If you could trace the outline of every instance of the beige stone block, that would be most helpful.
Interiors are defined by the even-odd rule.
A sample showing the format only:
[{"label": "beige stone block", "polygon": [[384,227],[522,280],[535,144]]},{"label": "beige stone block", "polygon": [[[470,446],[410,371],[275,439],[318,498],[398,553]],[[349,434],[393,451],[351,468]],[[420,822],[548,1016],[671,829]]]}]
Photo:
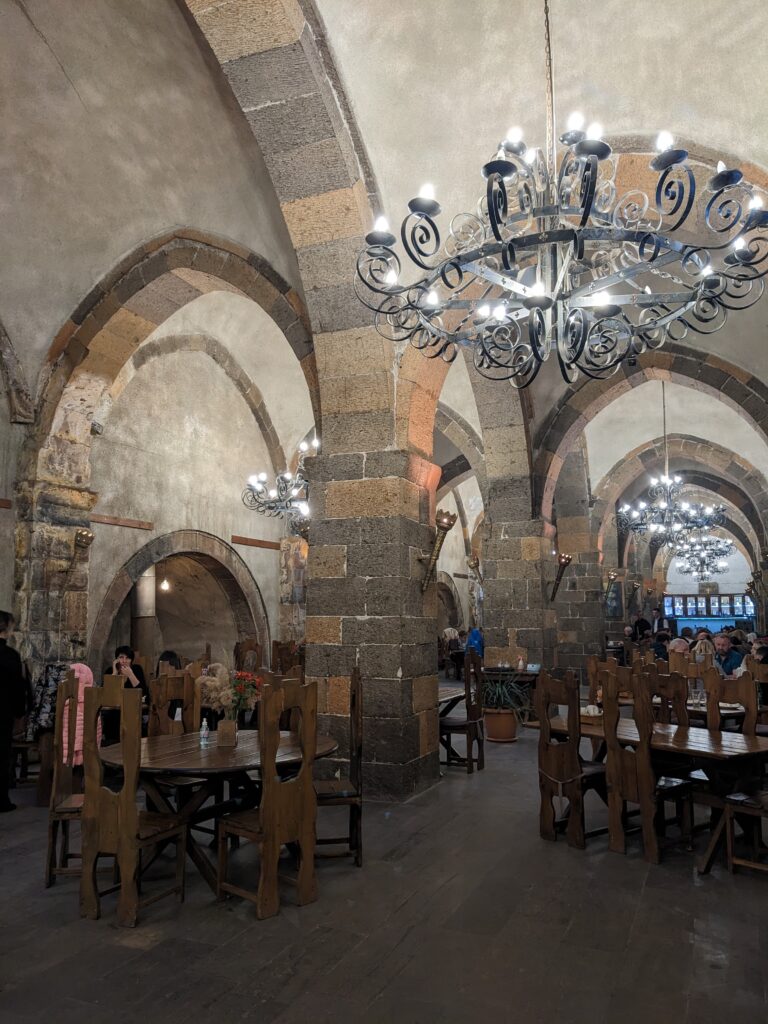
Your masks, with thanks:
[{"label": "beige stone block", "polygon": [[418,715],[419,723],[419,753],[421,757],[434,752],[438,749],[438,713],[436,708],[433,710],[425,710]]},{"label": "beige stone block", "polygon": [[350,712],[350,678],[343,676],[330,676],[327,681],[327,714],[342,715],[348,716]]},{"label": "beige stone block", "polygon": [[306,623],[306,642],[312,644],[341,644],[341,618],[337,616],[307,616]]},{"label": "beige stone block", "polygon": [[312,676],[305,676],[305,682],[315,684],[317,688],[317,714],[328,714],[328,701],[327,697],[328,689],[328,680],[326,677]]},{"label": "beige stone block", "polygon": [[408,481],[395,477],[350,481],[330,481],[326,493],[326,517],[330,519],[339,518],[370,517],[386,517],[402,515],[419,522],[419,488]]},{"label": "beige stone block", "polygon": [[346,576],[346,564],[347,548],[343,545],[323,545],[312,547],[309,552],[308,568],[310,577],[314,579],[341,577]]},{"label": "beige stone block", "polygon": [[541,559],[542,555],[542,542],[540,538],[532,537],[521,538],[521,550],[522,558],[526,561],[537,561]]},{"label": "beige stone block", "polygon": [[315,338],[315,349],[318,371],[324,378],[339,377],[351,377],[376,373],[382,371],[391,371],[394,358],[394,349],[393,344],[380,336],[374,327],[362,327],[342,331],[319,334]]},{"label": "beige stone block", "polygon": [[327,379],[321,384],[322,407],[324,413],[330,415],[350,412],[355,413],[386,410],[392,408],[394,395],[394,384],[392,375],[386,371],[373,374],[357,375],[351,378],[338,377]]},{"label": "beige stone block", "polygon": [[357,236],[365,233],[369,228],[368,218],[364,221],[361,216],[356,186],[288,202],[282,205],[283,214],[295,248],[301,248],[334,239]]},{"label": "beige stone block", "polygon": [[253,53],[261,52],[292,43],[298,39],[304,22],[297,0],[230,0],[213,4],[208,0],[192,0],[190,6],[200,27],[219,60],[223,63]]},{"label": "beige stone block", "polygon": [[416,713],[434,709],[437,705],[438,691],[438,679],[437,675],[414,677],[412,685],[412,710]]}]

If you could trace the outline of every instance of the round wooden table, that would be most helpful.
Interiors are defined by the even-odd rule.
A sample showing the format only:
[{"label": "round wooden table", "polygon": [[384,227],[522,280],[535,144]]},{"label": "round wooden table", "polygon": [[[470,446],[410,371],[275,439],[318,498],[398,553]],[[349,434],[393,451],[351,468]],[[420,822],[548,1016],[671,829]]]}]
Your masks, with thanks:
[{"label": "round wooden table", "polygon": [[[218,747],[215,733],[211,733],[207,745],[202,747],[198,733],[170,736],[159,736],[142,739],[140,771],[143,789],[158,809],[175,816],[189,826],[215,818],[237,806],[234,800],[223,800],[223,781],[227,779],[236,785],[258,805],[259,786],[246,774],[261,767],[261,754],[258,731],[240,730],[236,747]],[[188,828],[186,844],[188,854],[211,889],[217,892],[217,871]],[[300,764],[302,759],[298,736],[294,733],[281,731],[276,763],[284,767]],[[164,776],[170,784],[176,776],[190,779],[185,785],[191,792],[175,808],[169,799],[168,787],[155,784]],[[123,767],[123,753],[120,743],[100,749],[101,760],[109,766]],[[327,756],[339,749],[337,741],[329,735],[317,733],[315,758]],[[213,797],[214,804],[206,804]]]},{"label": "round wooden table", "polygon": [[[218,747],[215,732],[211,733],[206,747],[201,746],[199,734],[192,733],[176,736],[159,736],[141,739],[140,774],[166,774],[200,776],[217,775],[231,775],[261,768],[261,755],[258,732],[254,730],[240,730],[236,747]],[[301,763],[301,751],[297,734],[283,730],[276,760],[278,767]],[[317,733],[315,758],[328,756],[339,748],[337,741],[329,735]],[[123,767],[123,756],[120,743],[100,749],[101,759],[106,765]]]}]

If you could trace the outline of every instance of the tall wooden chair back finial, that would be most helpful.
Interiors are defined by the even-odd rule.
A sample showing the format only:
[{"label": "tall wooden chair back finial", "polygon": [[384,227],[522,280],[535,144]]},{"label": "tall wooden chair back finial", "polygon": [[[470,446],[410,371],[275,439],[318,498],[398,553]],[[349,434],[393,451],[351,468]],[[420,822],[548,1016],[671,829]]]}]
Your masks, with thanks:
[{"label": "tall wooden chair back finial", "polygon": [[671,724],[674,718],[677,725],[689,728],[689,718],[687,704],[687,678],[678,672],[660,673],[658,665],[646,666],[642,674],[648,687],[651,699],[655,697],[659,699],[658,716],[658,721],[663,724]]},{"label": "tall wooden chair back finial", "polygon": [[[145,847],[170,839],[175,840],[177,848],[176,884],[167,891],[144,902],[152,902],[161,896],[177,893],[183,900],[186,827],[169,815],[140,812],[135,801],[139,780],[141,741],[141,690],[124,689],[122,677],[110,677],[101,688],[89,688],[85,693],[84,746],[85,790],[82,817],[82,839],[81,916],[97,919],[100,915],[100,897],[96,883],[97,858],[102,854],[115,855],[120,872],[118,920],[121,925],[135,925],[139,906],[138,879],[141,870],[140,851]],[[120,711],[119,735],[122,754],[123,780],[121,788],[115,791],[104,786],[104,771],[97,740],[99,716],[107,709]]]},{"label": "tall wooden chair back finial", "polygon": [[[194,732],[200,726],[195,724],[195,676],[186,671],[172,675],[161,675],[149,682],[150,702],[150,713],[147,733],[150,737]],[[173,703],[181,701],[182,719],[181,723],[175,721],[170,712]]]},{"label": "tall wooden chair back finial", "polygon": [[690,659],[688,652],[671,650],[668,653],[668,658],[669,672],[679,674],[686,678],[688,677]]},{"label": "tall wooden chair back finial", "polygon": [[735,679],[724,679],[715,667],[705,670],[703,678],[707,699],[707,729],[717,731],[721,729],[722,717],[720,702],[737,702],[744,707],[745,714],[741,731],[746,735],[755,735],[758,716],[757,686],[748,672]]},{"label": "tall wooden chair back finial", "polygon": [[624,806],[627,801],[640,804],[645,859],[652,863],[659,863],[659,850],[654,821],[656,807],[655,792],[655,779],[651,762],[650,744],[653,728],[652,708],[650,694],[644,679],[640,673],[633,673],[631,683],[634,700],[634,717],[639,740],[633,748],[623,747],[618,738],[619,714],[619,681],[607,671],[600,674],[603,689],[604,730],[607,752],[606,764],[609,816],[609,848],[615,852],[626,853],[626,840],[624,828]]},{"label": "tall wooden chair back finial", "polygon": [[[307,683],[284,678],[279,686],[264,684],[260,703],[259,736],[261,755],[262,799],[259,809],[223,817],[219,823],[219,896],[227,892],[242,896],[255,902],[259,919],[273,916],[279,911],[278,866],[281,846],[286,843],[297,844],[299,863],[297,883],[298,903],[303,904],[316,900],[317,892],[314,862],[316,815],[316,801],[312,772],[316,748],[317,704],[316,682]],[[227,881],[228,853],[227,835],[235,835],[257,843],[260,848],[260,878],[257,892],[246,890]],[[299,712],[297,740],[301,748],[302,760],[299,772],[284,780],[279,777],[276,761],[280,740],[280,718],[282,713],[295,710]]]}]

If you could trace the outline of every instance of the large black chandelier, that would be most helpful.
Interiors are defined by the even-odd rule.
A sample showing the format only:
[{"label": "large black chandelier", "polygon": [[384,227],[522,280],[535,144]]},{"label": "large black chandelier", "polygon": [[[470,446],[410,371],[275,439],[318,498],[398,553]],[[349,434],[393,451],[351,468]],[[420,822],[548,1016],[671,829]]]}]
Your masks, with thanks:
[{"label": "large black chandelier", "polygon": [[[557,172],[553,82],[548,2],[544,0],[547,71],[547,151],[525,145],[520,129],[512,128],[482,169],[486,189],[475,211],[454,216],[443,238],[437,219],[442,211],[430,184],[409,202],[399,233],[406,262],[396,252],[396,239],[385,217],[378,218],[357,260],[356,291],[383,336],[394,341],[408,340],[425,355],[453,362],[462,346],[471,350],[475,368],[486,377],[510,381],[517,389],[528,386],[554,351],[565,382],[574,383],[580,372],[593,379],[611,376],[624,361],[695,332],[711,335],[725,324],[729,312],[753,305],[762,296],[768,265],[768,237],[756,233],[768,223],[762,199],[739,171],[720,164],[701,192],[685,150],[676,146],[670,133],[661,131],[650,167],[658,176],[652,196],[636,188],[619,195],[616,186],[617,161],[596,122],[584,129],[584,117],[574,113],[559,140],[563,150]],[[705,225],[704,237],[692,240],[692,231]]]},{"label": "large black chandelier", "polygon": [[309,495],[309,482],[306,474],[305,459],[310,452],[316,452],[320,446],[319,438],[315,437],[311,443],[301,441],[296,471],[286,470],[276,475],[274,484],[269,485],[267,473],[263,471],[250,477],[242,494],[242,500],[246,507],[270,518],[279,517],[286,519],[291,533],[305,535],[309,526],[310,509],[308,501]]},{"label": "large black chandelier", "polygon": [[701,503],[681,500],[683,478],[679,475],[670,476],[666,412],[665,383],[662,379],[662,424],[665,467],[661,477],[651,477],[647,500],[640,500],[633,507],[626,502],[617,509],[616,521],[620,531],[629,531],[636,536],[648,536],[660,546],[676,546],[695,531],[699,533],[722,525],[725,520],[725,506],[719,504],[705,505]]}]

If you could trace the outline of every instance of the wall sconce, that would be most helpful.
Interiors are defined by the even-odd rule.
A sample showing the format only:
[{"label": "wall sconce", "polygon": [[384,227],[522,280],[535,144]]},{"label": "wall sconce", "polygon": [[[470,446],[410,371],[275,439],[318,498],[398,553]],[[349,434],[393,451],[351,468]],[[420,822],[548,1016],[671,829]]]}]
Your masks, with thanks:
[{"label": "wall sconce", "polygon": [[554,601],[565,571],[572,561],[572,556],[561,552],[558,556],[558,568],[551,596],[550,601]]},{"label": "wall sconce", "polygon": [[478,582],[482,585],[484,581],[480,568],[480,562],[478,554],[474,554],[469,558],[467,559],[466,563],[469,569],[475,577]]},{"label": "wall sconce", "polygon": [[605,585],[603,595],[605,601],[607,598],[613,583],[615,582],[618,576],[618,572],[615,570],[611,570],[608,574],[607,581]]},{"label": "wall sconce", "polygon": [[[430,554],[424,579],[421,586],[422,592],[425,592],[434,574],[438,558],[448,532],[449,532],[456,522],[457,515],[443,510],[438,510],[436,514],[436,534],[431,554]],[[426,560],[425,556],[422,560]]]},{"label": "wall sconce", "polygon": [[74,542],[76,547],[83,549],[87,549],[90,546],[94,539],[94,534],[90,529],[84,528],[78,528],[75,533]]}]

